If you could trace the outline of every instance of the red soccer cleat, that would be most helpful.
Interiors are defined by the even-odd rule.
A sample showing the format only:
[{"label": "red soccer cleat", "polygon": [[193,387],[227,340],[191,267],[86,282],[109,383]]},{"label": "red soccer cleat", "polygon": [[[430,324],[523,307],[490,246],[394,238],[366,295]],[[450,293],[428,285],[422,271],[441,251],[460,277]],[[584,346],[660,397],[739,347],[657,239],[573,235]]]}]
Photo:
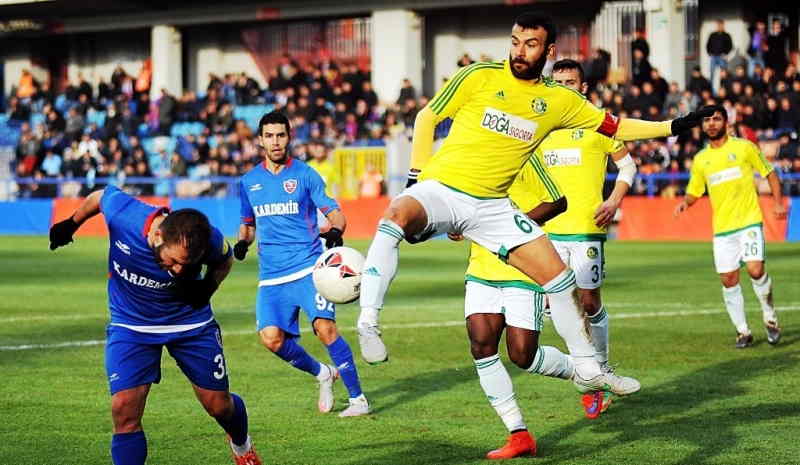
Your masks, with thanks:
[{"label": "red soccer cleat", "polygon": [[[231,450],[232,455],[235,465],[262,465],[262,462],[251,443],[249,451],[245,454],[240,456]],[[232,445],[229,435],[226,440]]]},{"label": "red soccer cleat", "polygon": [[526,430],[511,434],[508,438],[506,443],[502,448],[490,451],[486,456],[487,459],[497,460],[500,459],[509,459],[521,456],[536,456],[536,442],[533,436]]},{"label": "red soccer cleat", "polygon": [[599,417],[601,413],[605,412],[608,408],[612,401],[612,393],[605,391],[596,391],[587,393],[582,396],[582,403],[587,418],[591,419],[595,419]]}]

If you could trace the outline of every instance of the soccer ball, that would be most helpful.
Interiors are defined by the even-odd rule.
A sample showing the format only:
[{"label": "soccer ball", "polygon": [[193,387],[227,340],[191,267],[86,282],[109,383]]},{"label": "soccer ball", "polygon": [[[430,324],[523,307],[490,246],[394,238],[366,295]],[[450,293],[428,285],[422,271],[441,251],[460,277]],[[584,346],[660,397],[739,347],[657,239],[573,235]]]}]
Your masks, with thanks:
[{"label": "soccer ball", "polygon": [[365,258],[357,250],[347,247],[336,247],[326,250],[316,261],[312,276],[317,291],[328,301],[338,304],[343,304],[355,301],[360,295],[361,275]]}]

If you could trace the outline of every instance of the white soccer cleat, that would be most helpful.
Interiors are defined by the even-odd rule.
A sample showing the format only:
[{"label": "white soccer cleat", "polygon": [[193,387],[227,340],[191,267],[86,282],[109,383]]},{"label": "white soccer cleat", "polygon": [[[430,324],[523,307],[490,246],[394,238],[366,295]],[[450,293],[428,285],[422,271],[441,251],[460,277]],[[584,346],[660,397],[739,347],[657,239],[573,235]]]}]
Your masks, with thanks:
[{"label": "white soccer cleat", "polygon": [[346,417],[353,417],[366,415],[370,413],[370,409],[369,404],[365,396],[363,394],[357,398],[353,398],[349,399],[349,406],[339,414],[339,417],[345,418]]},{"label": "white soccer cleat", "polygon": [[373,326],[359,326],[357,329],[360,348],[362,356],[367,363],[372,364],[378,364],[388,361],[388,353],[386,347],[381,338],[381,333],[378,326]]},{"label": "white soccer cleat", "polygon": [[319,393],[318,408],[321,413],[328,413],[333,409],[335,401],[333,390],[333,384],[339,376],[338,370],[334,366],[322,364],[327,368],[329,375],[327,378],[319,381]]},{"label": "white soccer cleat", "polygon": [[573,376],[573,382],[580,393],[585,393],[593,391],[608,391],[620,396],[632,394],[640,390],[641,385],[636,379],[629,377],[619,376],[611,372],[599,374],[589,379],[582,378],[576,370]]}]

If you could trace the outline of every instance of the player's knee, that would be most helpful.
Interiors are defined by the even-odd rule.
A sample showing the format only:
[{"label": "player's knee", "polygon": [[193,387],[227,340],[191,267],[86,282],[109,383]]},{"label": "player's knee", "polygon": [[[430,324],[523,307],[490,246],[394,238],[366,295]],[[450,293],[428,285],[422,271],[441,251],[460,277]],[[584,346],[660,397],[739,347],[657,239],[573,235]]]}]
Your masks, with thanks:
[{"label": "player's knee", "polygon": [[317,337],[323,344],[328,345],[332,344],[338,337],[338,333],[337,328],[334,322],[330,320],[318,319],[314,321],[314,328],[316,332]]},{"label": "player's knee", "polygon": [[141,417],[138,412],[140,410],[136,407],[136,403],[125,397],[120,397],[114,396],[112,400],[111,410],[115,433],[125,433],[137,431],[141,429]]},{"label": "player's knee", "polygon": [[751,262],[747,264],[748,272],[751,278],[756,280],[762,278],[765,273],[765,268],[763,262]]},{"label": "player's knee", "polygon": [[727,288],[736,286],[739,282],[739,276],[737,271],[733,273],[728,273],[720,275],[722,285]]},{"label": "player's knee", "polygon": [[480,359],[490,357],[498,353],[497,344],[488,342],[481,341],[477,341],[473,340],[471,343],[471,352],[474,359]]},{"label": "player's knee", "polygon": [[405,229],[408,222],[408,216],[404,213],[402,208],[397,206],[391,205],[385,212],[382,219],[391,221],[402,228]]},{"label": "player's knee", "polygon": [[203,405],[206,411],[211,417],[221,419],[227,418],[231,414],[232,408],[232,402],[229,395],[226,393],[220,393],[222,394],[212,396],[204,400]]},{"label": "player's knee", "polygon": [[517,366],[522,369],[526,369],[532,365],[536,352],[536,346],[531,350],[527,350],[526,348],[518,347],[509,348],[509,357],[513,363]]},{"label": "player's knee", "polygon": [[274,353],[279,351],[283,344],[284,338],[282,334],[270,334],[260,333],[260,339],[263,346],[269,350]]},{"label": "player's knee", "polygon": [[590,298],[581,298],[581,307],[585,315],[591,317],[596,315],[599,310],[601,306],[599,302],[594,299]]}]

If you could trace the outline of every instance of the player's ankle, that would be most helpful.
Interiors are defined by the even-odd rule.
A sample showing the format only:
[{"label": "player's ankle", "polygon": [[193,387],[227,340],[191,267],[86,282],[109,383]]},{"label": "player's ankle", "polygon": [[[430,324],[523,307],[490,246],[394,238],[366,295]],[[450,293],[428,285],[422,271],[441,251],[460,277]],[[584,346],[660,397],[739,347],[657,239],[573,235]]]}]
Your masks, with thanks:
[{"label": "player's ankle", "polygon": [[381,311],[377,308],[369,307],[362,307],[361,311],[359,316],[357,325],[360,327],[363,327],[378,326],[379,311]]}]

